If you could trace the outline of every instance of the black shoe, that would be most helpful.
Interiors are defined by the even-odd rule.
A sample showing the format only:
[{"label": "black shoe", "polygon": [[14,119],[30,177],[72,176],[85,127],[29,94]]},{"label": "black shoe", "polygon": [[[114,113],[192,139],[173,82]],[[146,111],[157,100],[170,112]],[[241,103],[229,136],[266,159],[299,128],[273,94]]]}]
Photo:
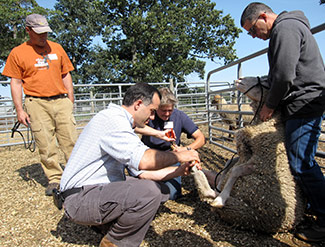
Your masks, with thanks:
[{"label": "black shoe", "polygon": [[295,234],[296,237],[302,240],[312,242],[316,242],[325,241],[325,227],[320,227],[316,225],[315,226],[297,231]]},{"label": "black shoe", "polygon": [[50,183],[47,187],[45,191],[45,195],[48,196],[52,196],[53,192],[54,189],[58,189],[59,188],[59,184],[57,183]]},{"label": "black shoe", "polygon": [[103,236],[107,234],[108,230],[109,230],[110,224],[106,224],[102,225],[94,225],[89,227],[97,233],[103,235]]},{"label": "black shoe", "polygon": [[103,237],[105,235],[99,227],[95,226],[90,226],[90,230],[91,229],[97,233],[102,235]]}]

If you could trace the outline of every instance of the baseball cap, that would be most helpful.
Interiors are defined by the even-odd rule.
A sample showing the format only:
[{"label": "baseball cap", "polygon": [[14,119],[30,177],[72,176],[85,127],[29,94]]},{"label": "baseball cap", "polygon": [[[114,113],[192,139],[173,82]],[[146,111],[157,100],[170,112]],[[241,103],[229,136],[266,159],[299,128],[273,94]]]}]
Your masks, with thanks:
[{"label": "baseball cap", "polygon": [[37,14],[31,14],[26,17],[26,26],[31,27],[34,32],[38,34],[49,32],[52,32],[51,28],[50,28],[48,23],[45,17],[41,15]]}]

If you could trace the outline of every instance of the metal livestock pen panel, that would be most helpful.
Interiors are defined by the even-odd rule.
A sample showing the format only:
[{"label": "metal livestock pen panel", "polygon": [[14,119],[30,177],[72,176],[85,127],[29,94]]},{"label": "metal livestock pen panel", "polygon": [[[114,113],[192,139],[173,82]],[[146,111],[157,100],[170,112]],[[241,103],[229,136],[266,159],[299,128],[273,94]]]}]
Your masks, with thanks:
[{"label": "metal livestock pen panel", "polygon": [[[122,104],[123,96],[128,87],[129,87],[135,83],[121,83],[117,84],[80,84],[74,85],[75,96],[74,113],[78,130],[81,131],[83,128],[96,113],[104,109],[109,103]],[[11,98],[6,97],[1,99],[0,100],[0,147],[12,146],[17,145],[24,144],[20,135],[16,133],[12,139],[11,134],[14,123],[17,121],[14,105]],[[18,129],[26,138],[27,134],[27,130],[25,126],[21,124]],[[162,86],[169,86],[169,83],[149,83],[157,87]],[[0,82],[0,84],[9,84],[9,82]]]},{"label": "metal livestock pen panel", "polygon": [[[116,84],[80,84],[74,85],[75,96],[74,113],[78,129],[80,132],[83,128],[95,114],[104,109],[109,103],[122,104],[123,96],[128,87],[129,87],[135,83],[120,83]],[[189,82],[175,83],[175,87],[168,82],[163,82],[159,83],[148,83],[156,87],[160,87],[164,86],[171,87],[179,101],[176,107],[187,113],[193,120],[197,124],[207,123],[207,106],[205,82]],[[12,139],[11,137],[11,130],[14,124],[17,120],[13,102],[11,98],[8,97],[0,99],[0,147],[10,146],[23,144],[21,136],[16,133]],[[26,137],[27,135],[27,130],[25,126],[20,125],[18,130]],[[226,83],[220,83],[212,82],[211,84],[215,86],[221,86]],[[9,82],[0,82],[2,84],[9,84]]]}]

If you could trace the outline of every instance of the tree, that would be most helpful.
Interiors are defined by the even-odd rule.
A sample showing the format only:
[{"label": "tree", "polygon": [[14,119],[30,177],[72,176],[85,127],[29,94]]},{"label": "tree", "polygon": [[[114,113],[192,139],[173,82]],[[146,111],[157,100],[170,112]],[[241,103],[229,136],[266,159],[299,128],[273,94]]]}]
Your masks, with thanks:
[{"label": "tree", "polygon": [[102,28],[100,24],[103,20],[104,17],[101,12],[100,7],[100,0],[58,0],[54,7],[56,11],[52,11],[49,22],[54,32],[50,35],[53,39],[62,45],[70,58],[76,70],[72,73],[74,81],[80,83],[89,83],[88,79],[91,78],[91,68],[88,72],[89,66],[87,65],[95,59],[91,58],[95,55],[96,50],[93,49],[92,44],[95,37],[100,35]]},{"label": "tree", "polygon": [[[207,58],[217,62],[229,63],[236,58],[234,47],[235,41],[241,31],[235,26],[234,21],[229,15],[222,16],[222,11],[215,10],[215,3],[211,3],[210,0],[74,0],[58,0],[54,11],[50,11],[49,22],[54,32],[48,37],[60,43],[67,52],[73,63],[76,70],[73,74],[74,81],[79,83],[100,82],[136,82],[140,81],[149,82],[174,80],[183,81],[185,76],[193,72],[197,73],[203,79],[205,62],[201,60]],[[0,39],[1,50],[0,57],[0,67],[4,63],[11,49],[27,39],[24,25],[25,17],[32,12],[47,15],[48,10],[38,6],[35,0],[0,0],[0,25],[2,32]],[[94,45],[94,39],[99,40],[99,45]]]},{"label": "tree", "polygon": [[[222,11],[214,10],[215,4],[207,0],[93,0],[89,1],[81,0],[59,0],[50,19],[51,27],[55,33],[54,37],[65,49],[72,60],[77,71],[73,74],[79,83],[100,82],[150,82],[174,80],[183,81],[185,76],[196,71],[203,79],[205,62],[201,59],[206,58],[214,60],[221,60],[225,63],[231,62],[236,58],[235,51],[233,47],[240,31],[234,24],[233,19],[228,15],[222,17]],[[99,46],[95,46],[93,42],[94,38],[102,40]]]},{"label": "tree", "polygon": [[28,37],[25,31],[25,22],[26,16],[32,13],[38,13],[43,15],[47,15],[47,10],[41,7],[37,4],[35,0],[0,0],[0,28],[1,32],[0,39],[0,48],[1,46],[0,55],[0,67],[3,66],[10,52],[15,46],[19,45],[28,39]]},{"label": "tree", "polygon": [[104,1],[104,13],[111,17],[106,19],[105,25],[111,25],[113,29],[105,29],[103,39],[112,60],[118,62],[120,71],[115,72],[119,75],[118,80],[129,78],[136,82],[141,81],[149,82],[158,81],[167,81],[171,78],[178,81],[183,81],[185,76],[196,71],[202,79],[204,75],[204,63],[201,59],[208,58],[212,60],[220,59],[227,63],[233,61],[236,57],[233,47],[240,31],[234,24],[233,19],[228,15],[222,17],[222,11],[214,10],[215,4],[207,0],[124,0]]},{"label": "tree", "polygon": [[325,0],[320,0],[320,4],[324,4],[325,2]]}]

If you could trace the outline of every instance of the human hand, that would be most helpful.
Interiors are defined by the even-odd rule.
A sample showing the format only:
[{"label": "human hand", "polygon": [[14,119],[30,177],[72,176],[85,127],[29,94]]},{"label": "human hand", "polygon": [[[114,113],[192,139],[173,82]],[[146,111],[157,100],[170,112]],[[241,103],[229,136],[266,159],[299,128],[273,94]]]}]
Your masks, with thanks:
[{"label": "human hand", "polygon": [[170,139],[173,139],[174,142],[176,140],[176,136],[174,130],[172,129],[166,129],[164,132],[165,136]]},{"label": "human hand", "polygon": [[164,130],[162,131],[156,130],[155,137],[168,142],[172,142],[176,141],[176,137],[174,131],[172,131],[172,134],[170,129],[166,129],[168,130]]},{"label": "human hand", "polygon": [[177,154],[178,160],[181,163],[185,163],[187,162],[192,163],[194,161],[200,162],[199,156],[198,152],[192,149],[188,149],[184,151],[174,152]]},{"label": "human hand", "polygon": [[182,146],[172,145],[172,150],[178,152],[189,150],[193,149],[189,146]]},{"label": "human hand", "polygon": [[187,148],[189,147],[178,146],[175,144],[173,145],[172,146],[172,150],[176,152],[180,152],[189,150],[191,150]]},{"label": "human hand", "polygon": [[201,164],[196,159],[195,161],[182,163],[179,168],[181,173],[180,176],[186,176],[190,174],[191,174],[191,170],[195,165],[198,170],[202,170]]},{"label": "human hand", "polygon": [[264,104],[260,112],[260,119],[264,122],[270,120],[273,114],[274,110],[275,109],[271,109],[269,108]]},{"label": "human hand", "polygon": [[201,163],[196,160],[194,161],[192,161],[191,164],[191,168],[195,166],[197,166],[195,167],[199,170],[203,170],[202,169]]},{"label": "human hand", "polygon": [[23,124],[27,127],[28,127],[29,122],[30,124],[30,119],[28,114],[23,110],[19,111],[17,113],[17,118],[19,122]]}]

